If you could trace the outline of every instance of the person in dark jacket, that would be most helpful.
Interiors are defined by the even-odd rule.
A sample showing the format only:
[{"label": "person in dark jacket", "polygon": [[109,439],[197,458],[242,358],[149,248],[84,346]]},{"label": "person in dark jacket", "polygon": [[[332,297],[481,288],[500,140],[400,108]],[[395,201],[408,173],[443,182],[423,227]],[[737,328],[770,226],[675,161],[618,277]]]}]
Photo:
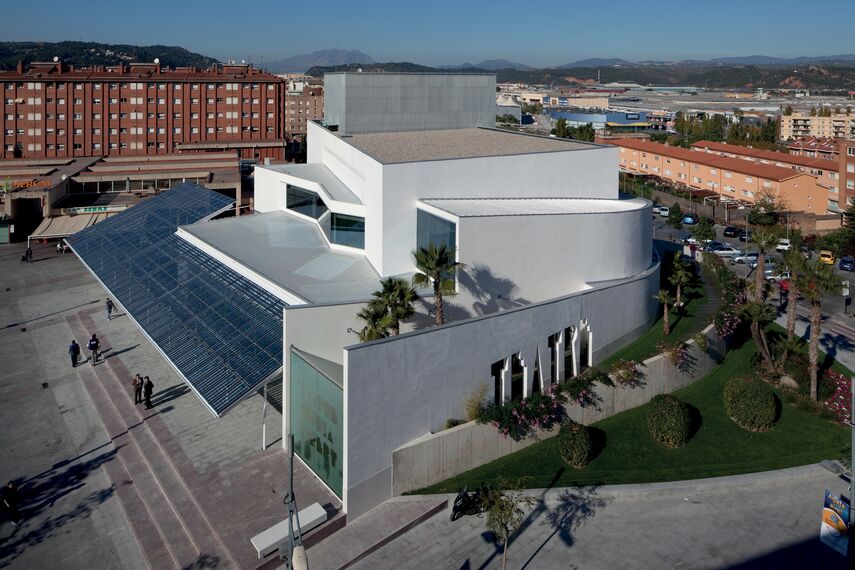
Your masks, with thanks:
[{"label": "person in dark jacket", "polygon": [[96,334],[92,334],[92,336],[88,342],[87,347],[90,353],[91,365],[94,366],[97,360],[98,356],[98,352],[100,348],[100,342],[97,338]]},{"label": "person in dark jacket", "polygon": [[68,352],[70,356],[73,367],[77,367],[79,357],[81,350],[79,345],[76,340],[72,340],[70,345],[68,349]]},{"label": "person in dark jacket", "polygon": [[143,392],[145,404],[145,409],[152,409],[151,398],[154,386],[154,385],[148,376],[146,376],[143,385]]},{"label": "person in dark jacket", "polygon": [[7,512],[10,522],[16,526],[20,520],[18,512],[19,495],[17,486],[14,481],[9,481],[7,485],[2,492],[2,506]]}]

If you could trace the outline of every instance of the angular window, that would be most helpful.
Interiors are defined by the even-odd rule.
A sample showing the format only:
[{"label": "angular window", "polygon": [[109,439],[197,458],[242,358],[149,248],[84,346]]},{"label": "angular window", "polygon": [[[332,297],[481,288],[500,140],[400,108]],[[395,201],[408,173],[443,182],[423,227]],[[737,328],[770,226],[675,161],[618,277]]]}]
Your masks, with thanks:
[{"label": "angular window", "polygon": [[445,243],[451,249],[456,249],[456,223],[443,219],[422,210],[417,210],[417,248],[427,247],[432,241],[437,247]]},{"label": "angular window", "polygon": [[316,219],[321,217],[327,210],[327,208],[319,195],[314,192],[288,184],[287,186],[286,207],[291,210]]},{"label": "angular window", "polygon": [[332,213],[331,217],[330,236],[330,241],[336,244],[348,246],[361,249],[364,249],[365,220],[361,217],[336,213]]}]

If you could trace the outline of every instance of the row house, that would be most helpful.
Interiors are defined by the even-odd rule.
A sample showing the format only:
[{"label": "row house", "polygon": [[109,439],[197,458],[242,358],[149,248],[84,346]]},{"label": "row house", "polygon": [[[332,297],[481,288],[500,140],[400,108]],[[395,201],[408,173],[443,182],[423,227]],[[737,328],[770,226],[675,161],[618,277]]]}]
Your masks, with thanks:
[{"label": "row house", "polygon": [[611,142],[620,148],[619,163],[621,171],[655,176],[676,184],[725,199],[753,205],[762,195],[772,195],[784,200],[792,211],[819,214],[825,213],[829,205],[825,199],[827,191],[818,184],[816,176],[784,167],[745,160],[635,139],[618,139]]}]

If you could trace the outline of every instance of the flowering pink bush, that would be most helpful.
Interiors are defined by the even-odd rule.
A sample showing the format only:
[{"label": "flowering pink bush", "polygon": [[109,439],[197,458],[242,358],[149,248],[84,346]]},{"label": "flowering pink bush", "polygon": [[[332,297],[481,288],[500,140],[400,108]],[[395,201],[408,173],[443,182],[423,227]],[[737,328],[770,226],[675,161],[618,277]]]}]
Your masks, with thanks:
[{"label": "flowering pink bush", "polygon": [[550,389],[545,393],[535,393],[527,398],[517,399],[500,405],[490,404],[482,407],[476,420],[480,425],[489,423],[495,426],[504,437],[508,437],[519,442],[533,431],[539,429],[550,429],[561,421],[564,415],[563,400],[554,390]]},{"label": "flowering pink bush", "polygon": [[668,345],[661,343],[656,347],[673,366],[684,372],[688,372],[692,363],[689,346],[685,343],[680,343],[673,345]]},{"label": "flowering pink bush", "polygon": [[824,403],[832,412],[839,423],[844,424],[849,423],[851,416],[851,381],[848,377],[829,369],[824,376],[831,382],[834,387],[834,393]]},{"label": "flowering pink bush", "polygon": [[642,362],[633,360],[619,360],[611,367],[611,375],[619,386],[623,387],[634,388],[644,385],[644,374],[641,369],[645,366]]}]

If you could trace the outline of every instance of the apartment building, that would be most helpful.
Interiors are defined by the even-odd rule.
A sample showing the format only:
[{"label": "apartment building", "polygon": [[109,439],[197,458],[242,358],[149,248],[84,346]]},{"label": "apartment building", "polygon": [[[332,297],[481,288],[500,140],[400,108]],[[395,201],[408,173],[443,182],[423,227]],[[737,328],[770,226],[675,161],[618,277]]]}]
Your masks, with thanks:
[{"label": "apartment building", "polygon": [[828,116],[813,116],[806,113],[794,112],[789,115],[782,114],[779,118],[780,122],[780,139],[784,141],[801,137],[809,137],[855,138],[855,114],[835,113]]},{"label": "apartment building", "polygon": [[798,156],[804,156],[814,158],[822,158],[830,160],[837,160],[839,157],[839,140],[827,137],[802,137],[786,143],[788,151],[791,155]]},{"label": "apartment building", "polygon": [[283,158],[285,145],[284,120],[284,85],[281,79],[245,64],[225,64],[202,70],[190,67],[171,69],[162,68],[159,63],[136,63],[80,69],[57,61],[48,63],[33,62],[27,70],[20,63],[15,71],[0,72],[0,84],[3,94],[3,143],[0,147],[0,158],[45,158],[114,155],[135,155],[168,154],[176,152],[235,151],[243,158]]},{"label": "apartment building", "polygon": [[845,187],[841,187],[840,178],[840,165],[838,161],[819,158],[814,158],[767,150],[702,140],[693,144],[691,148],[715,155],[745,160],[757,163],[777,166],[811,174],[816,177],[817,184],[828,191],[828,210],[832,212],[839,211],[841,203],[845,203]]},{"label": "apartment building", "polygon": [[619,148],[619,164],[622,171],[640,174],[652,175],[689,188],[706,192],[711,196],[717,195],[721,198],[753,204],[761,194],[771,194],[784,198],[792,211],[819,214],[824,214],[830,205],[827,198],[829,191],[818,184],[817,177],[809,173],[771,164],[767,164],[635,139],[619,139],[611,142]]},{"label": "apartment building", "polygon": [[312,78],[300,77],[302,78],[288,80],[285,94],[284,131],[288,139],[305,139],[307,121],[323,119],[323,102],[324,94],[323,85],[317,83]]}]

